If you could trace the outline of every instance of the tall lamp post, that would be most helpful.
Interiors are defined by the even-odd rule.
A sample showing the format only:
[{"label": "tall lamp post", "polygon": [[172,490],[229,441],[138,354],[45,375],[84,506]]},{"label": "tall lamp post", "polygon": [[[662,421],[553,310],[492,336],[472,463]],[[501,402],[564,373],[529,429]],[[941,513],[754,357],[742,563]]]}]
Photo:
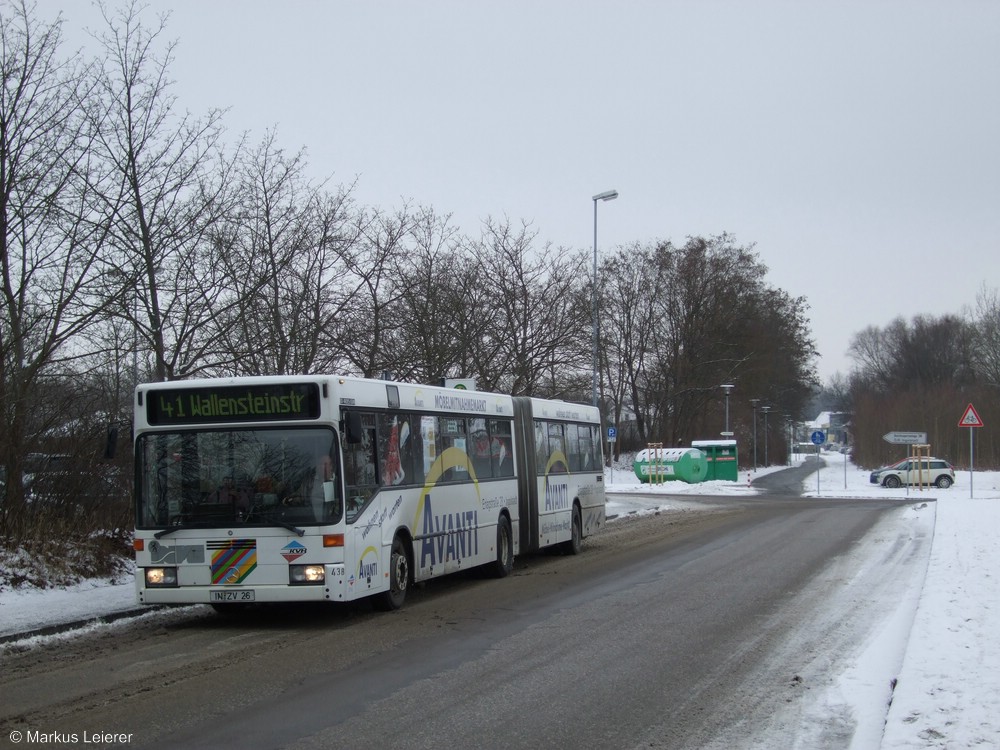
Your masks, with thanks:
[{"label": "tall lamp post", "polygon": [[756,420],[757,406],[760,400],[759,398],[750,399],[752,404],[753,412],[753,462],[754,472],[757,468],[757,424]]},{"label": "tall lamp post", "polygon": [[730,432],[729,427],[729,397],[734,385],[730,384],[723,384],[719,387],[723,389],[725,397],[725,426],[724,431],[722,434],[723,437],[731,437],[733,433]]},{"label": "tall lamp post", "polygon": [[594,212],[593,274],[592,311],[592,402],[593,406],[598,406],[598,306],[597,273],[597,207],[598,201],[609,201],[618,198],[619,193],[615,190],[609,190],[593,196]]},{"label": "tall lamp post", "polygon": [[761,410],[764,414],[765,427],[764,428],[764,460],[765,466],[769,466],[768,461],[768,413],[771,407],[769,406],[762,406]]},{"label": "tall lamp post", "polygon": [[785,414],[784,417],[786,421],[786,437],[788,441],[788,465],[791,467],[792,463],[793,445],[792,441],[793,435],[793,422],[790,414]]}]

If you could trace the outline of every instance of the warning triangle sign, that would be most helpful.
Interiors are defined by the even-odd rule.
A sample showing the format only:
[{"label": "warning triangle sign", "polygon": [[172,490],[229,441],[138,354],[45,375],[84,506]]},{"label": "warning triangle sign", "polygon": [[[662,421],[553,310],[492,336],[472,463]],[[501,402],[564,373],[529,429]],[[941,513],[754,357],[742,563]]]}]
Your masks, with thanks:
[{"label": "warning triangle sign", "polygon": [[985,425],[972,404],[970,403],[964,413],[959,423],[959,427],[981,427]]}]

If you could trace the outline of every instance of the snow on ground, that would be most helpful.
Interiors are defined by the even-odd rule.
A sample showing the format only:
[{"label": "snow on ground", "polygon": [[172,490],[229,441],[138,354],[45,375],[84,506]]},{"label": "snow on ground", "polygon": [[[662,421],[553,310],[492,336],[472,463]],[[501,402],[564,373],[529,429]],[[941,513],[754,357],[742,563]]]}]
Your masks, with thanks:
[{"label": "snow on ground", "polygon": [[[911,498],[916,506],[926,500],[936,499],[934,536],[924,588],[911,594],[917,601],[911,628],[908,617],[889,618],[889,624],[879,637],[908,641],[880,749],[1000,747],[1000,551],[995,538],[1000,530],[1000,472],[975,472],[971,489],[969,472],[956,471],[956,484],[948,490],[884,489],[868,483],[869,472],[856,467],[840,454],[826,453],[826,467],[803,482],[804,497]],[[0,591],[0,637],[66,622],[81,621],[135,609],[134,584],[91,581],[63,589]],[[685,507],[685,497],[703,495],[755,496],[748,480],[785,467],[771,467],[749,475],[742,471],[738,482],[715,481],[692,485],[672,481],[658,487],[640,484],[627,463],[606,472],[608,516],[669,511]],[[886,645],[876,640],[868,646],[860,662],[840,678],[843,693],[865,682],[865,664],[875,670]],[[64,633],[18,641],[18,649],[47,639],[71,637]],[[857,750],[874,748],[871,738],[854,737]],[[110,626],[90,623],[89,628]]]},{"label": "snow on ground", "polygon": [[[872,681],[864,672],[881,673],[880,661],[888,649],[883,639],[909,639],[880,745],[865,737],[855,737],[854,750],[870,749],[1000,747],[1000,543],[1000,472],[975,472],[970,482],[970,472],[956,471],[956,484],[948,490],[886,489],[869,483],[869,471],[857,468],[839,453],[824,453],[825,468],[803,481],[803,497],[910,498],[916,507],[927,499],[936,499],[935,528],[928,569],[922,590],[911,594],[918,599],[911,627],[907,616],[889,617],[887,625],[848,674],[841,676],[840,692],[847,694]],[[627,465],[608,473],[608,514],[658,512],[685,507],[684,497],[702,495],[754,495],[748,480],[783,467],[771,467],[751,475],[741,471],[739,482],[708,482],[692,485],[672,481],[660,487],[639,484]],[[619,492],[648,494],[648,503],[618,497]]]}]

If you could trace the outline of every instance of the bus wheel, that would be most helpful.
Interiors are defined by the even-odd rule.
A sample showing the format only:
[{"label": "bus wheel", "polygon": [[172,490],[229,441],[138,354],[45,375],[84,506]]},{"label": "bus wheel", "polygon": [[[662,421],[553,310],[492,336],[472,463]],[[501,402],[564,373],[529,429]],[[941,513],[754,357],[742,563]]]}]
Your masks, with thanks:
[{"label": "bus wheel", "polygon": [[375,607],[383,611],[390,611],[399,609],[403,604],[406,598],[409,581],[409,562],[404,544],[400,537],[396,536],[393,541],[390,558],[389,578],[390,582],[389,590],[377,595],[374,600]]},{"label": "bus wheel", "polygon": [[497,558],[492,567],[493,577],[502,578],[510,574],[513,568],[513,545],[511,525],[507,516],[503,515],[498,519],[497,530]]},{"label": "bus wheel", "polygon": [[571,555],[575,555],[579,554],[582,548],[582,520],[580,510],[578,506],[574,506],[571,527],[571,539],[562,543],[562,550],[564,554]]}]

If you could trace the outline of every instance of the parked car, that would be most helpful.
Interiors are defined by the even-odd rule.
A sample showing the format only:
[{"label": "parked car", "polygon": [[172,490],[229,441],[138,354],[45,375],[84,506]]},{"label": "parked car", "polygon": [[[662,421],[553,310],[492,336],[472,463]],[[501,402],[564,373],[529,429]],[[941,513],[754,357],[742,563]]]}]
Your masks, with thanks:
[{"label": "parked car", "polygon": [[931,457],[925,457],[918,459],[904,459],[894,464],[877,469],[870,474],[870,482],[891,488],[897,488],[905,484],[914,485],[920,484],[937,486],[942,489],[946,489],[952,486],[955,480],[955,474],[953,466],[945,460]]}]

